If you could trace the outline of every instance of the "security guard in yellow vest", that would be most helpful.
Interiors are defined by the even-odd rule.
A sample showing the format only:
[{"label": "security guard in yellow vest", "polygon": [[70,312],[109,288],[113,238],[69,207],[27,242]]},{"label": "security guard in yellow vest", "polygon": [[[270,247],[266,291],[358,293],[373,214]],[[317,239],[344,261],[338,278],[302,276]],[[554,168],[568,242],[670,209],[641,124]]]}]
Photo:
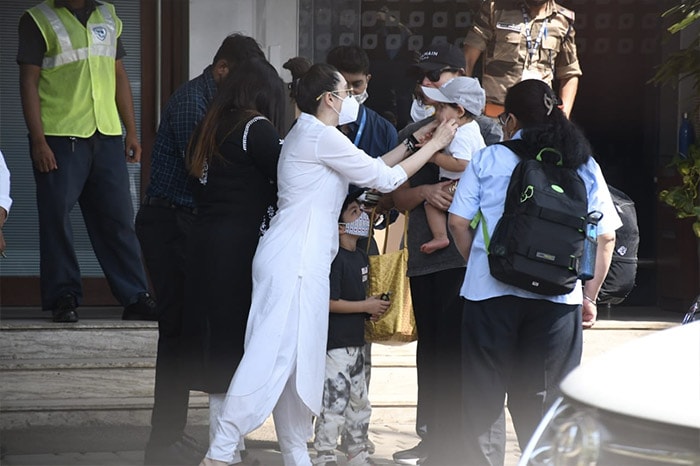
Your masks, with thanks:
[{"label": "security guard in yellow vest", "polygon": [[[74,322],[78,320],[77,308],[82,298],[81,276],[73,244],[72,229],[69,214],[78,201],[92,245],[114,295],[124,307],[123,319],[157,320],[155,304],[149,293],[139,245],[133,228],[133,215],[126,162],[140,162],[141,151],[136,128],[130,84],[121,59],[125,54],[119,38],[122,31],[122,23],[111,4],[90,0],[47,0],[25,12],[20,21],[17,60],[20,66],[20,89],[24,115],[29,132],[30,151],[33,164],[40,226],[40,278],[42,309],[52,311],[54,322]],[[126,145],[122,139],[122,122],[126,130]]]},{"label": "security guard in yellow vest", "polygon": [[482,84],[486,93],[487,102],[485,114],[495,119],[502,112],[505,95],[508,88],[524,79],[540,79],[552,86],[553,80],[559,80],[559,93],[564,113],[569,116],[574,103],[581,71],[576,52],[574,25],[574,12],[563,7],[551,0],[485,0],[478,15],[464,41],[464,52],[467,65],[467,74],[472,76],[476,62],[483,52],[483,73]]}]

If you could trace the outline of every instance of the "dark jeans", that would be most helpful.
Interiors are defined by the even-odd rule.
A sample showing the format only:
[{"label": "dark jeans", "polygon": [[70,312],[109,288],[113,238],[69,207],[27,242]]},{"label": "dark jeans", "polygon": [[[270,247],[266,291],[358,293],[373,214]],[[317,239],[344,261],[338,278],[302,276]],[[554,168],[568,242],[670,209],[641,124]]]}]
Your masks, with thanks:
[{"label": "dark jeans", "polygon": [[507,393],[508,405],[521,449],[525,448],[537,425],[546,411],[559,394],[559,384],[564,377],[580,363],[582,348],[582,330],[580,306],[555,303],[544,300],[528,299],[511,296],[505,296],[481,301],[465,301],[462,322],[464,414],[465,442],[469,454],[467,464],[475,466],[486,465],[490,466],[503,465],[505,444],[504,405]]},{"label": "dark jeans", "polygon": [[79,304],[82,297],[82,287],[79,266],[74,247],[70,211],[79,203],[92,246],[107,279],[113,294],[122,305],[127,305],[136,301],[138,294],[147,291],[147,281],[141,258],[141,252],[133,225],[133,211],[122,138],[118,136],[104,136],[97,133],[87,139],[47,136],[47,141],[55,156],[58,169],[47,173],[34,172],[40,229],[40,281],[42,308],[46,310],[53,309],[58,298],[66,294],[74,295]]},{"label": "dark jeans", "polygon": [[194,217],[192,213],[178,209],[143,205],[136,218],[136,232],[141,243],[147,267],[156,296],[159,315],[159,334],[156,365],[154,399],[154,405],[151,421],[152,428],[149,443],[156,445],[167,445],[180,438],[187,422],[189,391],[186,379],[181,372],[181,342],[185,279],[185,258],[186,244]]},{"label": "dark jeans", "polygon": [[459,291],[464,279],[465,268],[458,268],[410,278],[411,293],[418,332],[417,352],[416,357],[418,392],[416,430],[428,449],[431,464],[443,464],[448,465],[461,464],[461,420],[457,413],[461,412],[461,331],[460,327],[462,302]]}]

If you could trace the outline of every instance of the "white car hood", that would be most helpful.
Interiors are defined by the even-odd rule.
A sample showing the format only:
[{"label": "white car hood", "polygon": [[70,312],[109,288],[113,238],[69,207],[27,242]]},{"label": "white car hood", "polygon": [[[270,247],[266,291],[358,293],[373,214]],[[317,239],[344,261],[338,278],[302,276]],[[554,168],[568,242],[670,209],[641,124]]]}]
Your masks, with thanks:
[{"label": "white car hood", "polygon": [[561,387],[564,394],[580,402],[609,411],[644,419],[700,429],[700,321],[686,325],[675,327],[630,341],[587,362],[570,373],[563,381]]}]

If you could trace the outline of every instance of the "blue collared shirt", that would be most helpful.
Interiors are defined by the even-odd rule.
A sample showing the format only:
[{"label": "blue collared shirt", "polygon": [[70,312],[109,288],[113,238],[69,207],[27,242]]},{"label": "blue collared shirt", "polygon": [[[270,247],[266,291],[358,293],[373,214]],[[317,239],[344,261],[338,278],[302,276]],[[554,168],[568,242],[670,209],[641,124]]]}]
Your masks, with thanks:
[{"label": "blue collared shirt", "polygon": [[150,182],[147,192],[148,196],[166,199],[178,206],[193,208],[195,205],[188,179],[188,172],[185,166],[185,155],[190,137],[198,123],[204,118],[208,107],[217,91],[217,87],[212,75],[210,65],[204,70],[202,74],[184,84],[173,93],[162,113],[161,120],[152,152]]},{"label": "blue collared shirt", "polygon": [[[494,144],[474,154],[457,187],[449,212],[466,219],[473,219],[479,210],[485,220],[490,237],[504,211],[505,198],[511,175],[520,158],[504,145]],[[475,230],[465,278],[460,293],[464,298],[474,301],[486,300],[495,297],[509,295],[533,299],[544,299],[555,302],[570,304],[580,304],[583,298],[580,285],[567,295],[547,296],[532,293],[496,280],[490,274],[488,258],[481,224]],[[611,233],[622,225],[601,170],[592,156],[589,161],[577,169],[587,189],[589,212],[595,210],[602,212],[604,216],[598,224],[598,234]],[[513,138],[520,139],[522,131],[518,131]]]}]

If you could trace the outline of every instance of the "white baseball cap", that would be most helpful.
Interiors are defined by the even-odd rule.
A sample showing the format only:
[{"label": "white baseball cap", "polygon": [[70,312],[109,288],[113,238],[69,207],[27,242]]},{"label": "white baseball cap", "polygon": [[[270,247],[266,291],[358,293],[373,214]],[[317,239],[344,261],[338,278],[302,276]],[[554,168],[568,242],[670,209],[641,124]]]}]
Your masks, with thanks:
[{"label": "white baseball cap", "polygon": [[435,101],[445,103],[455,103],[460,105],[468,112],[473,115],[478,116],[482,114],[485,104],[485,93],[478,80],[472,77],[455,77],[447,82],[437,89],[435,88],[422,86],[422,90],[426,97]]}]

